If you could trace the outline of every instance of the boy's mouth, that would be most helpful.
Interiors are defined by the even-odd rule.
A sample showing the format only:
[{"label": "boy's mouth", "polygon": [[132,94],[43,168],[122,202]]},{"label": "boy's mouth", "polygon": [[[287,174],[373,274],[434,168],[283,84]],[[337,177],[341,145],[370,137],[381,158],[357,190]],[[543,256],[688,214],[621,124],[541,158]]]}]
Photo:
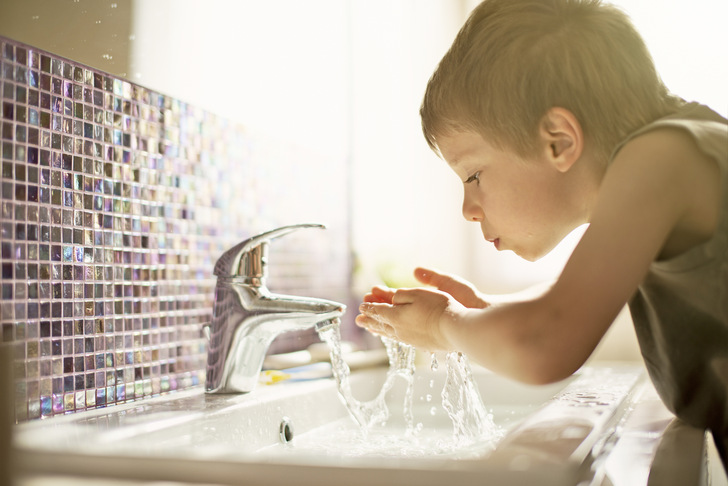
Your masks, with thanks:
[{"label": "boy's mouth", "polygon": [[487,241],[491,243],[495,246],[496,250],[499,250],[500,248],[500,240],[499,238],[491,239],[486,238]]}]

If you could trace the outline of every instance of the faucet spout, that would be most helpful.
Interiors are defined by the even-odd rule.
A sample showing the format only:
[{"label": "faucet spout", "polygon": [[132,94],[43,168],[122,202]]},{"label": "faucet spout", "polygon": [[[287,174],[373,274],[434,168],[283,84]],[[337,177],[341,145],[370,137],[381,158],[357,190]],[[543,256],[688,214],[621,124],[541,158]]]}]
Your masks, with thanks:
[{"label": "faucet spout", "polygon": [[[338,325],[345,310],[345,305],[330,300],[283,295],[270,293],[264,285],[266,257],[266,248],[260,249],[260,245],[267,244],[267,240],[259,235],[250,239],[256,241],[256,245],[242,243],[234,248],[243,247],[253,251],[235,259],[239,261],[249,261],[248,268],[256,268],[256,277],[233,275],[218,275],[212,321],[209,329],[208,356],[206,387],[207,393],[245,393],[254,390],[267,351],[273,339],[285,332]],[[289,226],[265,234],[281,235],[291,231]],[[256,255],[261,255],[260,261],[253,261]],[[230,258],[227,252],[221,259]],[[308,228],[313,225],[301,225]]]}]

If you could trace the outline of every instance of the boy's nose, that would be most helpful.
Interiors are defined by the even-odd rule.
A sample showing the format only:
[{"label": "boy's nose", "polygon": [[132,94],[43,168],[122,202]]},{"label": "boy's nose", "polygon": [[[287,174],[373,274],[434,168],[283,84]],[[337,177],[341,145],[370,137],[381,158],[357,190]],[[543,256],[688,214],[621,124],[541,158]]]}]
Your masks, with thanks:
[{"label": "boy's nose", "polygon": [[483,210],[479,203],[472,198],[467,196],[467,190],[463,200],[462,212],[464,217],[467,221],[471,221],[478,222],[483,220],[484,216]]}]

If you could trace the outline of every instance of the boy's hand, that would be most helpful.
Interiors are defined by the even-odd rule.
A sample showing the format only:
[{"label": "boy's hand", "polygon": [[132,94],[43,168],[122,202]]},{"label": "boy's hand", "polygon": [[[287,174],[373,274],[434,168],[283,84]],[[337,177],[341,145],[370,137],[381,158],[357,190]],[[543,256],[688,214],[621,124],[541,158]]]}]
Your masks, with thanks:
[{"label": "boy's hand", "polygon": [[423,289],[401,289],[397,290],[381,287],[374,287],[371,292],[364,297],[360,310],[361,314],[356,319],[356,324],[375,334],[395,339],[422,349],[437,350],[450,350],[451,346],[442,331],[443,320],[456,318],[458,314],[467,308],[483,308],[488,305],[473,286],[461,279],[419,267],[415,272],[416,278],[424,284],[436,287],[439,290]]},{"label": "boy's hand", "polygon": [[[460,310],[464,310],[463,306],[449,295],[441,291],[420,288],[410,289],[386,290],[387,295],[391,295],[391,303],[376,301],[371,298],[366,299],[359,307],[361,314],[356,317],[356,324],[375,334],[386,337],[424,349],[433,351],[438,350],[450,350],[451,346],[442,332],[443,320],[455,318]],[[371,296],[380,295],[379,290],[373,289]]]}]

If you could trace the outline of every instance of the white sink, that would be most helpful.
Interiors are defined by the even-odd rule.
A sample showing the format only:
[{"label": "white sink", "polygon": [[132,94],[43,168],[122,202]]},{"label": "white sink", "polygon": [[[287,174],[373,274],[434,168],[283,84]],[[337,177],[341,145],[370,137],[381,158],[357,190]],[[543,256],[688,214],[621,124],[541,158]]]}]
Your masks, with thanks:
[{"label": "white sink", "polygon": [[[526,386],[477,368],[473,372],[484,403],[506,435],[494,447],[469,448],[466,454],[424,455],[406,447],[402,454],[357,451],[347,442],[361,433],[341,403],[332,379],[261,386],[248,395],[205,395],[200,388],[172,395],[19,425],[14,440],[20,473],[75,474],[103,477],[225,484],[266,485],[288,484],[337,485],[411,485],[474,484],[505,485],[523,484],[571,485],[604,472],[606,466],[615,467],[613,450],[632,458],[633,454],[618,447],[621,437],[638,437],[647,470],[670,416],[664,414],[639,421],[632,433],[624,428],[645,397],[646,379],[640,367],[585,368],[568,380],[548,386]],[[451,440],[454,426],[441,406],[440,393],[445,377],[445,371],[418,370],[415,374],[414,420],[420,433],[403,439],[401,412],[404,386],[396,387],[388,396],[394,438],[405,444],[428,436]],[[387,369],[377,368],[352,373],[352,388],[358,400],[369,400],[379,392]],[[639,436],[648,421],[652,429]],[[641,462],[632,460],[629,467],[635,469]],[[654,406],[654,396],[645,402]]]}]

